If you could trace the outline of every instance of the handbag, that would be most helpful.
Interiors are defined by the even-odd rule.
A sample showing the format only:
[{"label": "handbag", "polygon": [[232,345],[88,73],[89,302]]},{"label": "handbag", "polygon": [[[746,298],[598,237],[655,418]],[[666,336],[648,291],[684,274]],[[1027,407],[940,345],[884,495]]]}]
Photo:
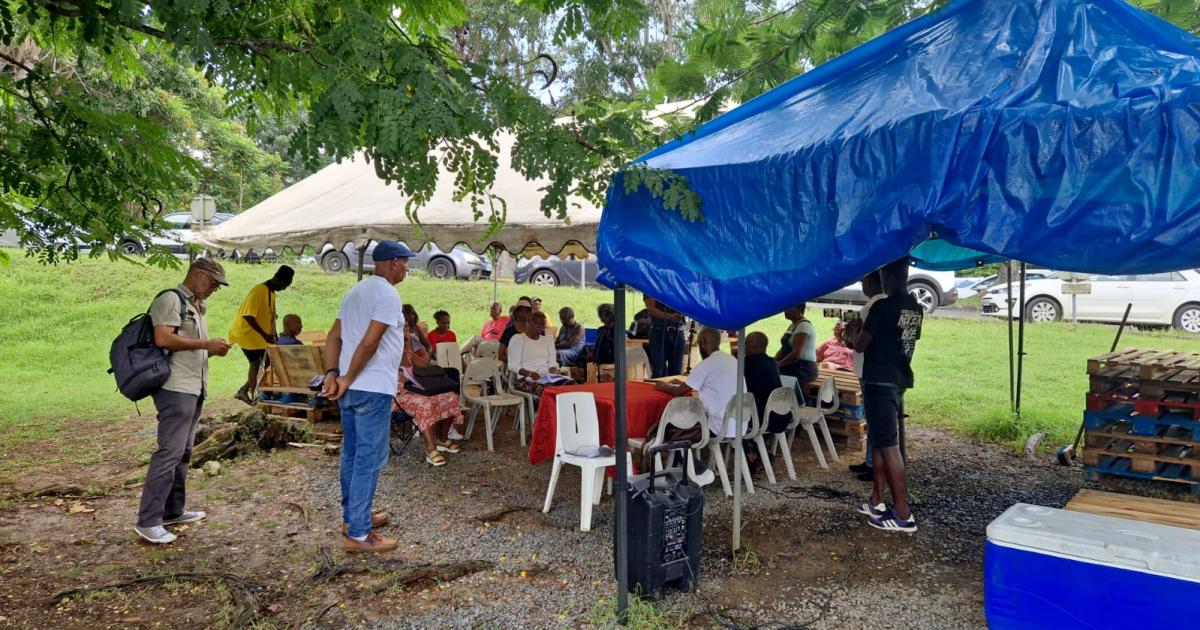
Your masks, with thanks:
[{"label": "handbag", "polygon": [[449,392],[457,392],[459,388],[458,371],[435,366],[426,366],[412,369],[404,386],[406,390],[425,396],[434,396]]}]

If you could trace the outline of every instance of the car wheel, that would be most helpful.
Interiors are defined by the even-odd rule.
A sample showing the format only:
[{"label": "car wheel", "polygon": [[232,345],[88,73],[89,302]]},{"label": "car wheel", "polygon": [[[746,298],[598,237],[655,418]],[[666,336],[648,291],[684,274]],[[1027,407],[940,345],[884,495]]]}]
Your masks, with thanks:
[{"label": "car wheel", "polygon": [[428,263],[427,270],[430,277],[437,279],[449,279],[455,277],[456,271],[453,262],[445,258],[437,258]]},{"label": "car wheel", "polygon": [[543,269],[533,273],[530,279],[530,283],[539,286],[557,286],[559,283],[559,279],[555,273],[549,270]]},{"label": "car wheel", "polygon": [[122,241],[121,248],[121,252],[128,256],[140,256],[144,255],[144,247],[138,242],[130,240]]},{"label": "car wheel", "polygon": [[324,270],[330,273],[342,273],[348,268],[349,264],[348,258],[344,253],[335,251],[328,254],[322,258],[321,265]]},{"label": "car wheel", "polygon": [[1200,333],[1200,304],[1194,303],[1190,303],[1182,306],[1174,313],[1173,322],[1174,327],[1190,333]]},{"label": "car wheel", "polygon": [[1027,302],[1025,310],[1025,316],[1026,320],[1034,323],[1045,323],[1061,320],[1063,312],[1059,304],[1051,298],[1045,297],[1038,297]]},{"label": "car wheel", "polygon": [[908,285],[909,294],[919,303],[926,314],[932,313],[939,305],[939,297],[936,289],[930,285],[924,282],[913,282]]}]

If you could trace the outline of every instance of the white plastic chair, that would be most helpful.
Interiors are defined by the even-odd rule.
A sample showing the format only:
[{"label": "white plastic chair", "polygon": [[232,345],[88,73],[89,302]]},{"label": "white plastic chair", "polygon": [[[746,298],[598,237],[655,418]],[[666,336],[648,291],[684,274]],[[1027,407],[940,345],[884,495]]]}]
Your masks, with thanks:
[{"label": "white plastic chair", "polygon": [[500,345],[499,341],[491,340],[487,340],[479,343],[476,347],[474,356],[477,358],[489,358],[494,359],[498,356]]},{"label": "white plastic chair", "polygon": [[516,381],[520,378],[515,369],[507,372],[507,377],[508,392],[521,398],[526,406],[529,417],[532,418],[536,417],[536,410],[538,402],[537,397],[531,393],[522,391],[516,388]]},{"label": "white plastic chair", "polygon": [[785,435],[786,444],[781,444],[777,438],[777,449],[787,449],[790,457],[790,449],[797,427],[803,426],[809,437],[819,464],[822,469],[828,469],[826,461],[816,434],[816,428],[819,427],[831,457],[835,461],[840,461],[828,427],[825,415],[835,412],[841,404],[834,377],[830,376],[823,380],[817,395],[817,407],[802,406],[796,401],[792,423]]},{"label": "white plastic chair", "polygon": [[[586,457],[572,454],[586,448],[600,447],[598,417],[593,394],[588,392],[560,394],[556,397],[557,422],[556,431],[556,444],[552,471],[543,508],[544,514],[550,511],[562,464],[578,466],[581,470],[580,531],[590,531],[593,506],[599,503],[602,493],[602,485],[607,467],[616,466],[616,454],[603,457]],[[632,460],[627,452],[625,457],[628,470],[632,475]],[[611,481],[608,489],[611,494]]]},{"label": "white plastic chair", "polygon": [[[727,404],[719,435],[708,440],[710,455],[710,467],[716,466],[725,493],[728,497],[733,495],[725,460],[726,454],[724,447],[729,446],[731,453],[736,451],[736,437],[725,437],[731,423],[737,422],[736,394]],[[745,424],[742,438],[750,438],[757,433],[761,436],[756,405],[753,396],[750,392],[743,392],[743,420]],[[747,461],[743,450],[742,455],[743,480],[750,495],[755,492]]]},{"label": "white plastic chair", "polygon": [[[628,439],[631,448],[641,448],[646,449],[663,444],[667,427],[671,426],[681,430],[690,430],[697,426],[701,426],[701,440],[693,443],[691,448],[698,457],[708,445],[709,435],[707,415],[701,402],[697,397],[686,396],[672,399],[663,411],[656,435],[641,439]],[[687,457],[686,473],[689,478],[696,482],[695,461],[693,457]],[[658,469],[664,469],[661,454],[655,453],[655,462]]]},{"label": "white plastic chair", "polygon": [[452,341],[438,343],[435,348],[435,362],[440,366],[444,368],[450,368],[461,371],[463,367],[461,351],[457,343]]},{"label": "white plastic chair", "polygon": [[[791,414],[791,421],[784,431],[773,434],[775,450],[777,454],[782,453],[787,473],[790,480],[796,480],[796,476],[788,437],[790,432],[794,432],[799,423],[797,410],[799,405],[793,388],[785,385],[773,390],[769,395],[765,405],[762,425],[768,425],[772,413],[783,415]],[[822,468],[827,468],[821,453],[814,434],[810,434]]]},{"label": "white plastic chair", "polygon": [[[472,408],[465,434],[465,438],[469,440],[472,434],[477,413],[482,408],[484,414],[485,430],[488,450],[493,451],[493,433],[501,412],[504,408],[515,407],[517,411],[517,423],[519,430],[521,445],[525,446],[525,409],[522,398],[506,393],[499,376],[497,364],[494,359],[481,358],[470,361],[460,379],[460,396]],[[468,387],[479,387],[479,393],[469,392]],[[489,382],[494,393],[486,394]]]},{"label": "white plastic chair", "polygon": [[652,374],[650,361],[644,348],[640,345],[626,346],[626,363],[627,369],[626,374],[628,379],[633,380],[640,380],[650,378]]}]

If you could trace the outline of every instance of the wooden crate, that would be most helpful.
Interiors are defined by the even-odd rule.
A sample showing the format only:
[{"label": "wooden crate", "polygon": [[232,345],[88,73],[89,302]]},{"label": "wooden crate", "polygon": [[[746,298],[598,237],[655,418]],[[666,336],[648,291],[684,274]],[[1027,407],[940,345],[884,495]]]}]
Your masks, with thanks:
[{"label": "wooden crate", "polygon": [[1200,504],[1172,501],[1083,489],[1064,507],[1068,510],[1171,526],[1200,530]]},{"label": "wooden crate", "polygon": [[291,419],[302,419],[312,422],[328,421],[337,419],[340,414],[336,404],[320,404],[284,402],[259,400],[254,405],[269,416]]},{"label": "wooden crate", "polygon": [[866,424],[864,420],[848,418],[836,415],[831,415],[826,417],[827,424],[836,444],[850,452],[865,452],[866,436]]},{"label": "wooden crate", "polygon": [[1086,429],[1083,462],[1085,466],[1100,466],[1115,458],[1128,459],[1130,471],[1141,473],[1154,473],[1166,464],[1192,468],[1191,477],[1200,480],[1200,443],[1193,440],[1191,430],[1181,426],[1165,426],[1148,435],[1134,433],[1134,424],[1124,421],[1117,421],[1102,429]]},{"label": "wooden crate", "polygon": [[1121,350],[1088,359],[1087,368],[1088,375],[1101,375],[1106,369],[1118,367],[1125,368],[1136,368],[1139,380],[1168,381],[1176,377],[1192,380],[1200,376],[1200,353],[1165,350],[1143,350],[1131,348]]}]

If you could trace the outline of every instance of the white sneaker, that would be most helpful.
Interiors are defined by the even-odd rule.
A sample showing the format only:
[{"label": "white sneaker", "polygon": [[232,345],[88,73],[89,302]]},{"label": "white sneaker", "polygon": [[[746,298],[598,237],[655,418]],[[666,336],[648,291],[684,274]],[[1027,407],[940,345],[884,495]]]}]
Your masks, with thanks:
[{"label": "white sneaker", "polygon": [[163,526],[146,527],[136,526],[133,528],[136,533],[148,542],[156,544],[167,544],[173,542],[177,539],[176,535],[166,530]]},{"label": "white sneaker", "polygon": [[451,427],[448,432],[447,439],[455,441],[460,441],[465,439],[465,436],[460,433],[455,427]]},{"label": "white sneaker", "polygon": [[706,468],[702,473],[698,473],[692,478],[700,487],[704,487],[714,482],[715,480],[715,475],[710,468]]},{"label": "white sneaker", "polygon": [[163,525],[183,524],[197,522],[207,517],[205,511],[190,511],[185,509],[178,517],[163,520]]}]

